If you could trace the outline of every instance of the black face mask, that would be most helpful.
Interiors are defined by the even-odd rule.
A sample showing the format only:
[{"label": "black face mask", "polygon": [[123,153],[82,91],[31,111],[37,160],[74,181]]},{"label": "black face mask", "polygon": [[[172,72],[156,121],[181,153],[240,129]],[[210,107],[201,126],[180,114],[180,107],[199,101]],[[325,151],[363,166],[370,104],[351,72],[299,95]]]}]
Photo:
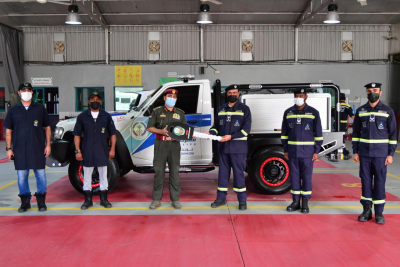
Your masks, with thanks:
[{"label": "black face mask", "polygon": [[89,104],[92,109],[94,110],[98,110],[99,109],[101,104],[99,103],[101,102],[90,102]]},{"label": "black face mask", "polygon": [[369,93],[368,96],[368,100],[372,103],[374,103],[378,101],[380,96],[379,95],[378,93]]},{"label": "black face mask", "polygon": [[238,96],[234,95],[231,95],[227,96],[227,98],[229,103],[233,103],[237,102],[238,98]]}]

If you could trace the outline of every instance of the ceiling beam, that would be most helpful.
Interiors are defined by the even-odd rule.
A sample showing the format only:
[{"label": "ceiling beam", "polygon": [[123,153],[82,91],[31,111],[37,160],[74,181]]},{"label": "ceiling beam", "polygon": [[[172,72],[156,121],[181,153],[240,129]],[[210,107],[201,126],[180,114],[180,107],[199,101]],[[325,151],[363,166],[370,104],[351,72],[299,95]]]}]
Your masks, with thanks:
[{"label": "ceiling beam", "polygon": [[94,1],[95,0],[81,0],[79,1],[75,0],[74,2],[79,8],[81,10],[85,13],[92,19],[95,21],[105,29],[108,29],[108,25],[107,24],[96,5]]},{"label": "ceiling beam", "polygon": [[[336,1],[334,0],[326,0],[323,2],[321,1],[321,5],[317,8],[312,8],[315,10],[311,10],[312,6],[313,0],[310,0],[309,4],[306,6],[301,17],[300,17],[295,26],[295,28],[297,28],[299,27],[307,21],[313,18],[313,16],[317,15],[319,11],[320,11],[327,6],[332,3]],[[309,8],[310,10],[311,14],[306,15],[308,11]]]}]

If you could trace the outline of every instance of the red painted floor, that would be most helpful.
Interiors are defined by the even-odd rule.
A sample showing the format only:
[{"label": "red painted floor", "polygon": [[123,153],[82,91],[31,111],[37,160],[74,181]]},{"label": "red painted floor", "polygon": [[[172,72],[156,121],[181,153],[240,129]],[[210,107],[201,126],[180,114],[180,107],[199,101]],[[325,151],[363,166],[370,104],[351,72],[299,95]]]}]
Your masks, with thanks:
[{"label": "red painted floor", "polygon": [[333,165],[322,160],[318,160],[314,162],[314,168],[318,169],[319,168],[337,168],[337,167]]},{"label": "red painted floor", "polygon": [[386,215],[387,224],[383,226],[376,224],[372,221],[365,223],[357,223],[357,215],[232,215],[233,227],[229,215],[147,216],[48,216],[0,217],[0,260],[8,266],[97,266],[225,266],[243,266],[241,254],[246,267],[259,266],[364,266],[397,266],[400,261],[400,215]]},{"label": "red painted floor", "polygon": [[[312,201],[359,201],[361,193],[361,184],[359,178],[350,174],[344,173],[332,173],[328,174],[316,173],[313,176],[313,194]],[[120,179],[114,191],[110,193],[109,200],[112,202],[148,202],[152,200],[153,174],[142,174],[130,173]],[[190,174],[181,174],[181,201],[215,201],[217,184],[217,173],[192,173]],[[47,202],[80,202],[83,198],[71,185],[67,175],[48,187]],[[289,192],[283,195],[266,195],[258,193],[248,178],[246,180],[247,192],[249,201],[288,201],[292,198]],[[168,179],[165,179],[163,201],[169,201]],[[235,194],[232,190],[232,178],[228,195],[228,200],[234,201],[237,199]],[[387,201],[400,201],[399,198],[387,192]]]}]

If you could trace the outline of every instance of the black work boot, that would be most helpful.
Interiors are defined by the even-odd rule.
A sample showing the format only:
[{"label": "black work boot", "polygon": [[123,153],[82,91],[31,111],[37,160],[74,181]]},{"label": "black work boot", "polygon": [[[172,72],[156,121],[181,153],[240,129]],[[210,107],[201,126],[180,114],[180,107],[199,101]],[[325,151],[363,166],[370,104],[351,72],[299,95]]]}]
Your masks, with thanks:
[{"label": "black work boot", "polygon": [[222,205],[226,205],[227,201],[226,203],[226,200],[218,200],[218,199],[214,201],[211,205],[212,208],[216,208],[222,206]]},{"label": "black work boot", "polygon": [[308,214],[309,212],[308,199],[304,198],[302,198],[302,204],[301,213]]},{"label": "black work boot", "polygon": [[45,203],[46,193],[37,193],[36,191],[34,196],[35,196],[37,201],[38,209],[41,212],[43,212],[47,210],[47,207]]},{"label": "black work boot", "polygon": [[289,212],[293,212],[300,209],[300,199],[293,199],[293,202],[287,207],[287,211]]},{"label": "black work boot", "polygon": [[22,213],[28,211],[26,210],[31,208],[30,200],[31,196],[30,192],[29,194],[25,194],[21,195],[22,194],[17,195],[21,198],[21,205],[19,209],[18,210],[19,213]]},{"label": "black work boot", "polygon": [[383,224],[381,225],[385,224],[385,219],[382,213],[383,212],[375,212],[375,219],[377,224]]},{"label": "black work boot", "polygon": [[81,210],[86,210],[90,207],[93,206],[92,195],[92,191],[90,190],[86,190],[88,191],[83,191],[85,196],[85,200],[82,206],[81,205]]},{"label": "black work boot", "polygon": [[363,205],[363,211],[360,216],[359,214],[358,221],[363,222],[367,222],[367,221],[372,219],[372,202],[364,204]]},{"label": "black work boot", "polygon": [[105,207],[106,208],[111,208],[112,206],[112,205],[108,200],[107,196],[108,194],[108,190],[104,190],[100,191],[100,205]]},{"label": "black work boot", "polygon": [[243,202],[239,202],[239,210],[246,210],[247,208],[247,202],[245,201],[241,201]]}]

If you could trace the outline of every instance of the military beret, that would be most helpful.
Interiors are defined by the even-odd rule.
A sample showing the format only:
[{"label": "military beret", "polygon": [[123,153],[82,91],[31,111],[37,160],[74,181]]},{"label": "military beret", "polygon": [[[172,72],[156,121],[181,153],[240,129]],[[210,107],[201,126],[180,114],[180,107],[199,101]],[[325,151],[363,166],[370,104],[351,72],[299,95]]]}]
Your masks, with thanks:
[{"label": "military beret", "polygon": [[28,89],[33,90],[32,85],[29,83],[21,83],[19,86],[18,91],[21,90],[28,88]]},{"label": "military beret", "polygon": [[90,100],[92,98],[96,96],[101,99],[102,99],[101,95],[97,92],[93,92],[89,95],[88,100]]},{"label": "military beret", "polygon": [[379,83],[371,83],[367,84],[363,87],[366,87],[366,89],[373,88],[381,88],[381,85],[383,84]]},{"label": "military beret", "polygon": [[302,93],[307,94],[307,90],[303,88],[298,88],[300,89],[295,89],[291,91],[295,94],[304,94]]},{"label": "military beret", "polygon": [[171,89],[173,88],[169,89],[168,89],[164,91],[164,95],[171,94],[173,94],[177,96],[178,95],[178,91],[175,89]]},{"label": "military beret", "polygon": [[340,93],[340,100],[345,100],[346,98],[346,97],[344,93]]},{"label": "military beret", "polygon": [[235,84],[230,86],[225,89],[225,92],[228,92],[230,90],[235,90],[235,89],[239,90],[239,85]]}]

